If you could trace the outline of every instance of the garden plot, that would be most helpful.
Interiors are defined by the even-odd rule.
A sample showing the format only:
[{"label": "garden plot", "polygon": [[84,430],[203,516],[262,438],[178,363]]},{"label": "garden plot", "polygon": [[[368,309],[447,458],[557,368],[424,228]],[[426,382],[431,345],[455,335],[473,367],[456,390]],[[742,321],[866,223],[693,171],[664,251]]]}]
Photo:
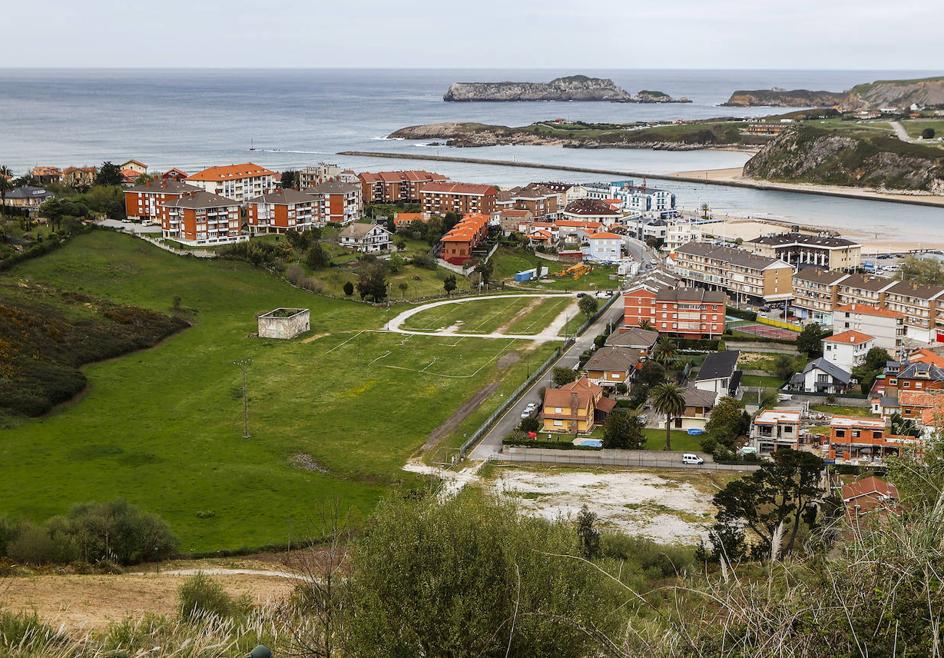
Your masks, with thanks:
[{"label": "garden plot", "polygon": [[712,522],[714,511],[710,496],[719,488],[719,476],[715,474],[636,470],[619,471],[558,469],[529,470],[516,467],[500,468],[492,484],[495,490],[511,498],[524,513],[549,519],[561,517],[574,519],[584,504],[598,515],[601,525],[632,535],[644,536],[658,542],[693,544],[705,537],[707,525]]}]

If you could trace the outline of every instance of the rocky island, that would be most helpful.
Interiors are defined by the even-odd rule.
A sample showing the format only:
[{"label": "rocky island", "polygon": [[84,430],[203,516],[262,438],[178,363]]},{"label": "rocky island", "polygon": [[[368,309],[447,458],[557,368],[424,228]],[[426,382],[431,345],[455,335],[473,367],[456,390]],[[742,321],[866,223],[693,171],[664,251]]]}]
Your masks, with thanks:
[{"label": "rocky island", "polygon": [[846,92],[814,91],[800,89],[795,90],[771,89],[769,90],[736,90],[722,106],[735,107],[752,107],[759,106],[782,107],[832,107],[846,101]]},{"label": "rocky island", "polygon": [[585,101],[635,103],[690,103],[688,98],[674,98],[660,91],[644,90],[634,95],[616,85],[611,79],[595,78],[582,75],[575,75],[555,79],[546,83],[522,82],[458,82],[451,85],[442,99],[448,102],[507,102],[530,101]]}]

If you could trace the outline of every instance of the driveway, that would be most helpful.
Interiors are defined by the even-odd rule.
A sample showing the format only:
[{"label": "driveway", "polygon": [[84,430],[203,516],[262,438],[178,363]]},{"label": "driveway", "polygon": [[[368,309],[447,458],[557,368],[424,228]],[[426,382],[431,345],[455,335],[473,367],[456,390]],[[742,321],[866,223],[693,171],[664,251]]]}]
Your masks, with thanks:
[{"label": "driveway", "polygon": [[113,219],[104,219],[96,222],[98,225],[127,232],[134,234],[161,234],[162,230],[161,226],[158,224],[143,225],[135,222],[124,222]]}]

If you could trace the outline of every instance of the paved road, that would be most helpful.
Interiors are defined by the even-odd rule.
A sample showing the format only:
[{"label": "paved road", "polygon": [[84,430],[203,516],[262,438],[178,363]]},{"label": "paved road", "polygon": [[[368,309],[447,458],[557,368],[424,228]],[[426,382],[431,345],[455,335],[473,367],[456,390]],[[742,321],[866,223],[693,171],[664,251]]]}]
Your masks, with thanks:
[{"label": "paved road", "polygon": [[897,137],[902,141],[909,143],[913,143],[919,140],[910,137],[905,129],[899,121],[893,121],[889,122]]},{"label": "paved road", "polygon": [[[470,457],[474,460],[483,460],[500,451],[502,439],[512,432],[521,420],[520,415],[525,406],[530,402],[541,402],[538,392],[540,388],[550,386],[553,366],[545,375],[537,380],[505,414],[497,421],[493,427],[472,451]],[[618,298],[607,311],[577,339],[575,343],[566,351],[554,365],[556,367],[574,367],[579,360],[580,354],[591,346],[595,337],[602,333],[607,323],[621,321],[624,307]]]},{"label": "paved road", "polygon": [[95,223],[110,228],[122,230],[133,234],[160,235],[162,231],[160,224],[154,224],[144,225],[140,223],[132,222],[124,222],[113,219],[103,219]]},{"label": "paved road", "polygon": [[656,262],[656,258],[644,242],[628,236],[624,236],[624,246],[628,254],[635,260],[642,264],[641,271],[647,268],[644,266],[653,266]]}]

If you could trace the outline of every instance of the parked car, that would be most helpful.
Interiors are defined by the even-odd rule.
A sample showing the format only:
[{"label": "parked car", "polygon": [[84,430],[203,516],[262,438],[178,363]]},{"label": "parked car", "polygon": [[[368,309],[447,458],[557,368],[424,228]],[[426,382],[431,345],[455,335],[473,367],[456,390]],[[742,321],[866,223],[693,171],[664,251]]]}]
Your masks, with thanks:
[{"label": "parked car", "polygon": [[611,292],[607,291],[599,291],[594,295],[598,298],[603,299],[607,299],[611,296]]},{"label": "parked car", "polygon": [[534,402],[530,402],[526,406],[521,413],[521,418],[523,419],[531,417],[537,409],[538,405]]},{"label": "parked car", "polygon": [[700,465],[705,464],[704,459],[692,453],[683,453],[682,458],[682,463],[688,465]]}]

